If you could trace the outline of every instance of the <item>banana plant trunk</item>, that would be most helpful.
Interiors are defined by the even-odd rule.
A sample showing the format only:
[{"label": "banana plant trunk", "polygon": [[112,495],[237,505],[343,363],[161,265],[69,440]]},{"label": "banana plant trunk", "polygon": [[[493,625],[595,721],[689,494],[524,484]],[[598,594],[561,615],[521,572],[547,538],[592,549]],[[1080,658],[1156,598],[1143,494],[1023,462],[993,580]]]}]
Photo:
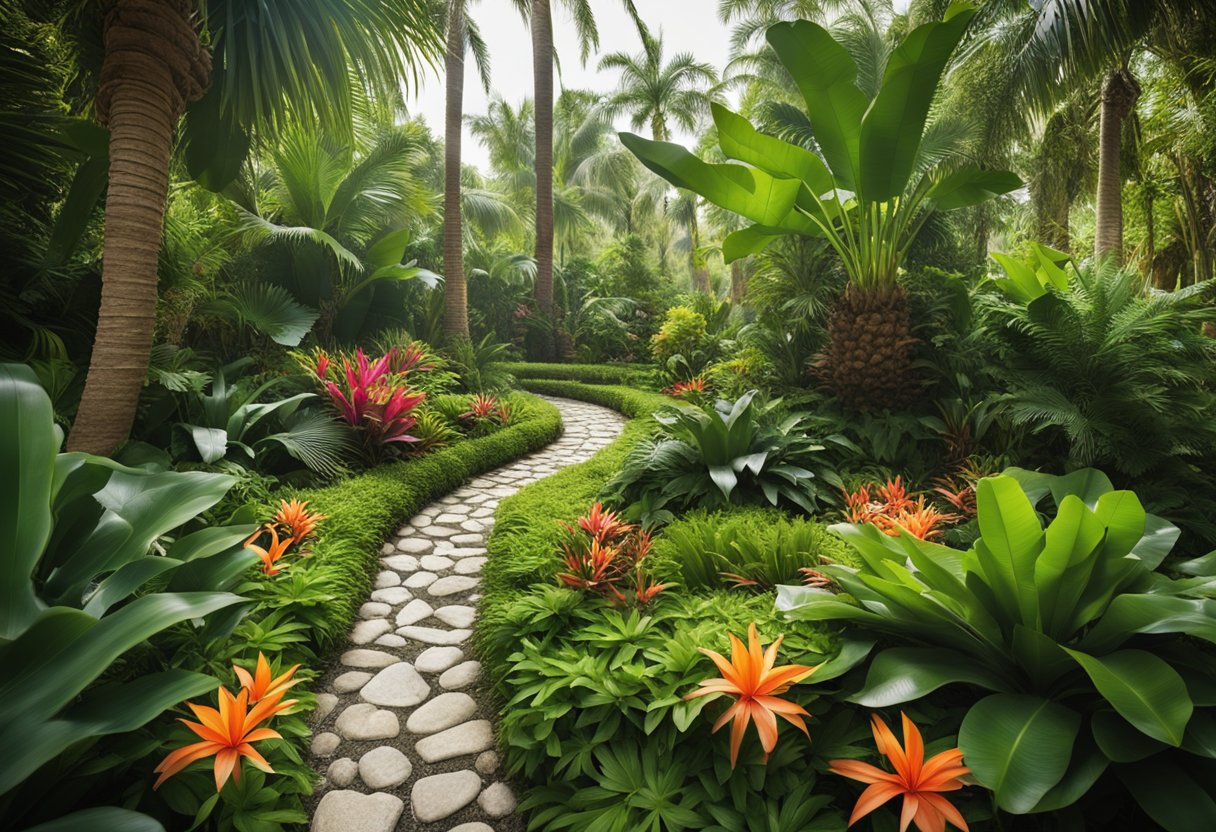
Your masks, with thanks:
[{"label": "banana plant trunk", "polygon": [[540,311],[549,324],[541,338],[540,352],[543,360],[553,359],[555,348],[554,338],[553,221],[553,42],[550,0],[532,0],[531,29],[533,52],[535,140],[536,206],[536,256],[535,298]]},{"label": "banana plant trunk", "polygon": [[99,118],[110,129],[109,176],[104,223],[102,287],[98,324],[82,399],[68,442],[69,450],[107,454],[129,436],[149,363],[157,308],[157,269],[175,128],[187,103],[202,96],[210,79],[210,58],[196,31],[191,0],[108,0],[105,6],[103,37],[104,55],[96,104]]},{"label": "banana plant trunk", "polygon": [[450,0],[449,7],[445,66],[446,70],[445,134],[444,143],[445,169],[443,238],[444,273],[445,277],[444,334],[446,338],[468,337],[467,285],[463,268],[463,239],[461,205],[461,172],[463,111],[464,61],[465,48],[463,0]]},{"label": "banana plant trunk", "polygon": [[1140,92],[1139,85],[1126,69],[1118,68],[1108,72],[1104,80],[1101,96],[1099,151],[1099,163],[1096,216],[1095,254],[1097,258],[1112,257],[1118,262],[1123,261],[1123,222],[1121,196],[1121,142],[1123,121],[1130,112]]}]

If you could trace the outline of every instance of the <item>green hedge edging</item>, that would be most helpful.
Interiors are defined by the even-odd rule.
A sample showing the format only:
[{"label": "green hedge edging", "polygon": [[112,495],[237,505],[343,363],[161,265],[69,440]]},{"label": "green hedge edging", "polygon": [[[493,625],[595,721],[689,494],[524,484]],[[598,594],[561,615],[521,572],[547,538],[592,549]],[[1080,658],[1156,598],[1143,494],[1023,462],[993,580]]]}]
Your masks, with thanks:
[{"label": "green hedge edging", "polygon": [[676,400],[660,393],[638,389],[628,386],[610,385],[563,380],[539,379],[520,379],[520,385],[531,392],[540,394],[574,399],[600,405],[616,411],[632,419],[648,417],[662,407],[677,404]]},{"label": "green hedge edging", "polygon": [[654,365],[640,364],[557,364],[533,362],[514,362],[504,366],[522,383],[539,379],[570,381],[601,385],[653,385],[657,369]]},{"label": "green hedge edging", "polygon": [[[371,589],[382,544],[395,531],[401,521],[455,488],[468,478],[497,467],[546,446],[560,436],[563,427],[560,413],[553,405],[523,393],[513,393],[509,398],[516,421],[502,430],[483,437],[463,440],[422,457],[385,465],[322,488],[303,490],[290,496],[309,501],[311,509],[327,515],[321,526],[322,534],[313,550],[331,571],[325,581],[334,599],[324,607],[324,627],[314,627],[313,641],[324,648],[347,632]],[[341,543],[328,552],[330,540]]]}]

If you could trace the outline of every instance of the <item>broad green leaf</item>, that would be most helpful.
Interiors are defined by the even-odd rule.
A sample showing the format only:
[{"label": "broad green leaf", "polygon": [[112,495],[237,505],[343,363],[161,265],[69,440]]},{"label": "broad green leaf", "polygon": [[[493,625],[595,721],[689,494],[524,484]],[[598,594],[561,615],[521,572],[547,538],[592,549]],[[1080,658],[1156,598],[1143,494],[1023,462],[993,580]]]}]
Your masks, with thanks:
[{"label": "broad green leaf", "polygon": [[224,457],[227,451],[228,437],[227,431],[222,428],[205,427],[194,425],[186,425],[204,463],[213,463]]},{"label": "broad green leaf", "polygon": [[1113,711],[1101,710],[1094,714],[1091,721],[1091,729],[1096,742],[1107,758],[1116,763],[1126,763],[1135,762],[1155,754],[1167,748],[1165,744],[1146,735]]},{"label": "broad green leaf", "polygon": [[1156,570],[1172,550],[1181,533],[1179,528],[1165,519],[1149,513],[1146,517],[1143,535],[1130,552],[1142,561],[1147,569]]},{"label": "broad green leaf", "polygon": [[283,287],[267,283],[247,283],[238,287],[226,302],[228,306],[240,321],[248,324],[280,345],[291,347],[298,346],[311,329],[318,318],[319,313],[302,305]]},{"label": "broad green leaf", "polygon": [[1216,827],[1216,799],[1211,784],[1197,781],[1194,770],[1179,764],[1171,757],[1157,756],[1136,764],[1115,767],[1114,771],[1148,816],[1168,832],[1209,832]]},{"label": "broad green leaf", "polygon": [[1063,648],[1084,669],[1099,692],[1126,720],[1150,737],[1176,747],[1181,744],[1187,723],[1193,711],[1193,705],[1182,677],[1163,659],[1142,650],[1123,650],[1100,657],[1067,648]]},{"label": "broad green leaf", "polygon": [[212,526],[184,535],[168,546],[166,551],[168,556],[183,562],[212,556],[239,544],[258,528],[254,523],[244,525]]},{"label": "broad green leaf", "polygon": [[727,264],[761,252],[777,239],[789,235],[786,231],[779,229],[757,225],[752,226],[732,232],[725,237],[722,244],[722,252],[724,260]]},{"label": "broad green leaf", "polygon": [[1020,615],[1021,622],[1029,626],[1037,624],[1038,596],[1035,585],[1035,561],[1042,548],[1045,534],[1037,515],[1018,482],[1010,477],[997,476],[982,478],[976,487],[977,516],[981,537],[976,543],[975,551],[987,583],[1010,615]]},{"label": "broad green leaf", "polygon": [[711,107],[721,149],[726,156],[746,163],[776,176],[794,178],[806,183],[812,195],[819,197],[832,190],[835,184],[830,171],[820,157],[807,149],[759,132],[744,118],[714,102]]},{"label": "broad green leaf", "polygon": [[952,210],[977,205],[997,196],[1017,190],[1023,184],[1019,177],[1011,172],[998,170],[988,170],[972,167],[964,167],[953,171],[938,179],[928,192],[927,198],[934,201],[939,210]]},{"label": "broad green leaf", "polygon": [[1014,626],[1011,646],[1013,656],[1036,690],[1047,689],[1065,674],[1075,671],[1075,666],[1056,640],[1035,629],[1018,624]]},{"label": "broad green leaf", "polygon": [[25,832],[101,832],[164,832],[164,827],[154,818],[131,810],[114,807],[99,807],[76,811],[62,817],[28,828]]},{"label": "broad green leaf", "polygon": [[768,41],[797,85],[805,100],[813,133],[839,188],[856,192],[860,176],[860,145],[862,121],[870,102],[856,85],[857,67],[849,52],[823,27],[805,20],[774,24],[767,32]]},{"label": "broad green leaf", "polygon": [[1216,550],[1205,555],[1176,564],[1175,568],[1180,572],[1190,575],[1204,577],[1216,577]]},{"label": "broad green leaf", "polygon": [[90,158],[81,163],[74,176],[66,197],[60,207],[47,242],[44,262],[47,267],[63,266],[76,250],[89,225],[108,183],[109,160],[108,155]]},{"label": "broad green leaf", "polygon": [[836,655],[817,666],[813,675],[809,680],[816,683],[827,681],[841,676],[862,662],[869,655],[875,644],[875,640],[843,637],[841,641],[840,648]]},{"label": "broad green leaf", "polygon": [[1088,652],[1100,654],[1117,648],[1134,635],[1149,634],[1182,633],[1216,644],[1216,600],[1186,598],[1154,594],[1123,594],[1114,598],[1098,622],[1082,639],[1081,646]]},{"label": "broad green leaf", "polygon": [[250,143],[248,135],[230,109],[221,106],[222,92],[220,84],[212,84],[205,94],[187,107],[183,122],[184,156],[187,172],[205,189],[217,193],[222,191],[237,178],[248,155]]},{"label": "broad green leaf", "polygon": [[35,595],[32,574],[51,536],[52,526],[51,503],[57,453],[62,436],[55,426],[51,401],[28,366],[0,363],[0,469],[4,472],[0,484],[0,639],[12,639],[22,632],[36,617],[41,606]]},{"label": "broad green leaf", "polygon": [[1006,274],[1006,278],[994,280],[994,285],[1015,300],[1026,304],[1046,294],[1046,290],[1033,269],[1017,260],[999,252],[994,252],[991,256],[1001,265]]},{"label": "broad green leaf", "polygon": [[937,648],[897,647],[881,651],[872,661],[862,690],[847,700],[869,708],[884,708],[918,699],[947,684],[964,683],[1002,692],[1007,686],[996,674],[977,664],[973,658],[952,650]]},{"label": "broad green leaf", "polygon": [[1100,521],[1077,496],[1069,495],[1062,500],[1056,516],[1045,531],[1044,546],[1034,565],[1034,581],[1038,596],[1039,626],[1043,631],[1059,640],[1068,640],[1073,634],[1066,630],[1092,570],[1092,561],[1104,539],[1105,529]]},{"label": "broad green leaf", "polygon": [[846,620],[856,620],[877,623],[883,622],[883,618],[856,605],[842,601],[833,593],[808,587],[779,585],[777,589],[775,608],[792,620],[821,621]]},{"label": "broad green leaf", "polygon": [[1147,516],[1138,497],[1132,491],[1112,491],[1100,496],[1094,509],[1096,517],[1107,527],[1107,535],[1102,554],[1103,558],[1122,558],[1131,552],[1144,536]]},{"label": "broad green leaf", "polygon": [[862,119],[859,146],[859,194],[866,201],[883,202],[903,194],[908,185],[916,160],[930,106],[937,92],[941,77],[951,56],[975,14],[975,9],[958,8],[948,20],[923,24],[906,35],[888,58],[880,90]]},{"label": "broad green leaf", "polygon": [[1085,795],[1107,769],[1110,762],[1091,737],[1081,733],[1078,737],[1068,768],[1061,780],[1053,786],[1031,811],[1035,813],[1052,812],[1071,805]]},{"label": "broad green leaf", "polygon": [[404,228],[386,233],[375,243],[369,247],[364,259],[374,269],[401,264],[406,249],[411,239],[410,229]]},{"label": "broad green leaf", "polygon": [[[707,164],[678,145],[647,140],[629,133],[621,133],[621,141],[645,166],[678,187],[693,191],[715,204],[763,226],[778,227],[791,216],[801,183],[792,179],[778,179],[760,170],[735,164]],[[803,220],[807,228],[811,227],[810,221]]]},{"label": "broad green leaf", "polygon": [[1031,811],[1066,774],[1080,725],[1080,715],[1065,707],[1042,697],[1013,694],[994,694],[983,699],[970,708],[960,726],[958,740],[966,764],[980,783],[993,792],[998,805],[1007,811],[1019,814]]}]

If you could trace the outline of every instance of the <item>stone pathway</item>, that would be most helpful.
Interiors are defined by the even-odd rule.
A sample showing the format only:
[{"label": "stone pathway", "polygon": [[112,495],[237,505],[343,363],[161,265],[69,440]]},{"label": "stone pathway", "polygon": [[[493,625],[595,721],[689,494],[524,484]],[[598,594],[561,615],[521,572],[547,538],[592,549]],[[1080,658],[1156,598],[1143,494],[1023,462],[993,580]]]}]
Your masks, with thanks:
[{"label": "stone pathway", "polygon": [[495,509],[501,499],[563,467],[586,460],[619,434],[625,419],[609,409],[581,402],[545,397],[560,409],[565,424],[564,436],[541,451],[478,477],[418,512],[382,550],[382,569],[349,637],[349,648],[319,685],[312,752],[314,765],[325,774],[312,820],[312,832],[505,832],[523,827],[512,815],[517,800],[510,786],[500,779],[489,688],[481,681],[481,666],[468,648],[478,610],[480,571],[486,560],[485,540],[493,526]]}]

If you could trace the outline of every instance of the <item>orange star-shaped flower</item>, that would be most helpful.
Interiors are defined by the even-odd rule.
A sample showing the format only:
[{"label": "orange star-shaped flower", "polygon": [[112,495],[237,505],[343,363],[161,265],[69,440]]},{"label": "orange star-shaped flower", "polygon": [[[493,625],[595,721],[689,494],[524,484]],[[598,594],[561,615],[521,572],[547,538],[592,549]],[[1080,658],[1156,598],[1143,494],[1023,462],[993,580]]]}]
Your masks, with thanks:
[{"label": "orange star-shaped flower", "polygon": [[231,775],[234,782],[239,782],[241,757],[247,758],[256,767],[268,773],[273,771],[269,764],[251,744],[261,740],[281,738],[279,733],[271,729],[257,727],[275,714],[296,704],[297,700],[280,701],[283,691],[271,694],[248,709],[249,689],[243,687],[235,698],[227,689],[219,688],[219,709],[187,703],[199,721],[179,720],[203,740],[171,752],[154,770],[160,775],[154,785],[154,789],[195,761],[215,756],[214,775],[217,791],[221,790]]},{"label": "orange star-shaped flower", "polygon": [[262,561],[263,565],[263,572],[267,575],[276,575],[280,571],[275,564],[280,560],[294,541],[295,537],[288,537],[280,540],[277,527],[272,524],[267,524],[264,528],[271,534],[272,542],[268,548],[264,548],[251,542],[261,533],[261,529],[245,542],[245,547],[255,552]]},{"label": "orange star-shaped flower", "polygon": [[749,626],[747,648],[732,634],[728,633],[731,644],[731,661],[713,651],[701,647],[699,651],[710,657],[722,673],[723,677],[702,681],[700,689],[685,695],[685,701],[700,696],[724,694],[737,697],[735,703],[718,719],[713,728],[714,733],[732,720],[730,748],[732,769],[736,764],[738,752],[749,722],[754,721],[766,757],[775,747],[778,736],[777,715],[792,724],[809,737],[809,733],[801,717],[811,715],[797,704],[782,699],[777,695],[787,691],[791,685],[811,674],[816,668],[798,665],[774,667],[778,649],[784,637],[780,636],[763,652],[754,623]]},{"label": "orange star-shaped flower", "polygon": [[298,683],[292,677],[300,665],[296,664],[280,676],[272,678],[270,665],[263,654],[259,652],[254,675],[234,663],[233,668],[243,688],[249,690],[249,703],[255,704],[266,698],[277,694],[281,696],[289,688]]},{"label": "orange star-shaped flower", "polygon": [[293,538],[297,541],[301,541],[310,536],[314,535],[316,527],[320,520],[325,519],[325,515],[307,510],[308,501],[301,502],[295,499],[289,502],[282,499],[280,510],[275,514],[274,522],[283,528]]},{"label": "orange star-shaped flower", "polygon": [[888,758],[895,772],[888,772],[869,764],[855,760],[834,760],[829,765],[832,772],[869,784],[859,797],[849,821],[850,826],[894,797],[904,795],[899,832],[905,832],[912,822],[920,832],[944,832],[947,821],[964,832],[968,832],[968,826],[960,813],[940,792],[959,790],[965,785],[959,778],[970,771],[962,762],[962,752],[957,748],[942,752],[925,761],[922,735],[910,719],[901,713],[905,745],[901,746],[884,721],[876,715],[871,718],[872,728],[878,750]]}]

